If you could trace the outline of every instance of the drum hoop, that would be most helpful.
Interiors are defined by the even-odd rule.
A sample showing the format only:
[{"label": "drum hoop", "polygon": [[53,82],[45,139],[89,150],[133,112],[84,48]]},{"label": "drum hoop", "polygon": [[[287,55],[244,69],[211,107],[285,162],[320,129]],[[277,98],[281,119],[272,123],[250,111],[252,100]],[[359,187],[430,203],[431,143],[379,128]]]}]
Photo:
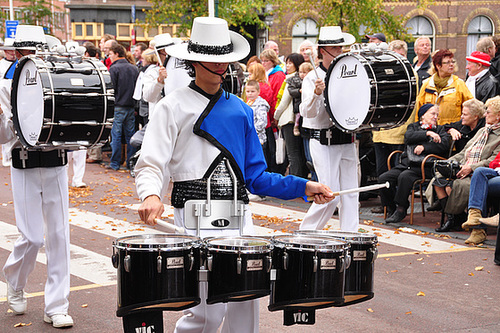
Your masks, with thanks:
[{"label": "drum hoop", "polygon": [[314,238],[319,239],[331,241],[334,240],[339,243],[335,244],[298,244],[288,241],[284,241],[280,239],[292,239],[295,237],[300,236],[297,238],[309,239],[304,236],[311,236],[303,234],[301,235],[289,235],[273,236],[273,242],[275,247],[282,247],[288,249],[296,249],[305,251],[330,252],[340,252],[336,250],[346,250],[349,246],[348,242],[344,240],[324,235],[313,235]]},{"label": "drum hoop", "polygon": [[[189,235],[173,234],[150,234],[146,235],[138,235],[122,237],[117,239],[114,246],[118,249],[130,250],[139,251],[171,251],[184,249],[188,249],[192,247],[198,247],[201,243],[201,239],[198,237]],[[161,236],[165,238],[184,238],[187,240],[184,242],[179,242],[171,244],[155,244],[149,243],[150,244],[133,243],[135,244],[125,242],[126,240],[137,239],[152,239],[158,236]]]},{"label": "drum hoop", "polygon": [[378,243],[378,238],[375,234],[367,233],[352,232],[348,231],[330,230],[300,230],[293,233],[300,235],[319,235],[331,237],[333,238],[345,240],[352,243],[363,244],[367,244]]},{"label": "drum hoop", "polygon": [[[224,237],[211,237],[204,239],[204,243],[208,251],[220,252],[249,254],[254,253],[266,253],[272,251],[273,245],[271,241],[267,239],[259,237],[251,236],[226,236]],[[267,244],[265,245],[250,245],[248,246],[211,244],[210,242],[218,240],[233,240],[231,239],[254,240],[264,242]]]}]

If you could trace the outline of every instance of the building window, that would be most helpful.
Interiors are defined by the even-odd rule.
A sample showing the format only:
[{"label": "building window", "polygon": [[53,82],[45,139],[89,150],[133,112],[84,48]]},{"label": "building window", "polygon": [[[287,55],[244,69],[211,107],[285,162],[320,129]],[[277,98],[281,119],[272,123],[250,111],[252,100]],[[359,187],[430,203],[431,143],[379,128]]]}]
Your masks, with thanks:
[{"label": "building window", "polygon": [[468,27],[467,48],[466,54],[469,55],[476,50],[476,44],[481,38],[491,36],[493,35],[493,26],[492,22],[488,17],[484,16],[478,16],[471,20]]},{"label": "building window", "polygon": [[292,30],[292,52],[297,52],[300,44],[305,40],[309,40],[315,44],[317,40],[319,33],[319,28],[317,23],[312,19],[308,18],[304,18],[297,21]]},{"label": "building window", "polygon": [[[419,37],[428,37],[431,41],[431,53],[435,46],[435,30],[432,23],[429,19],[424,16],[417,16],[410,19],[405,26],[408,30],[407,31],[412,34],[415,39]],[[410,42],[412,43],[408,43],[408,54],[407,58],[412,62],[416,55],[414,48],[414,42]]]}]

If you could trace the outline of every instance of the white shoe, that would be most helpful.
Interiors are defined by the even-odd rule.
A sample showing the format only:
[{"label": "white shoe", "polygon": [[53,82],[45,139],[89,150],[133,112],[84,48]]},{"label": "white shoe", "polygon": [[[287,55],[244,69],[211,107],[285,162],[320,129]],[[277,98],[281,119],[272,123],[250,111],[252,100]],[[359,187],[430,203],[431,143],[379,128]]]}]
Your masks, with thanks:
[{"label": "white shoe", "polygon": [[47,314],[44,314],[44,322],[51,324],[52,324],[53,327],[57,328],[68,327],[72,327],[74,324],[73,320],[71,316],[67,314],[55,314],[49,317]]},{"label": "white shoe", "polygon": [[83,182],[80,182],[76,183],[72,183],[72,185],[70,186],[78,188],[83,188],[87,187],[87,184]]},{"label": "white shoe", "polygon": [[248,197],[250,201],[258,202],[266,200],[265,199],[265,197],[261,197],[261,196],[249,193],[248,192]]},{"label": "white shoe", "polygon": [[9,308],[17,315],[19,315],[24,314],[27,308],[27,300],[24,294],[23,290],[19,291],[15,291],[10,285],[11,284],[7,283],[8,286],[7,297]]}]

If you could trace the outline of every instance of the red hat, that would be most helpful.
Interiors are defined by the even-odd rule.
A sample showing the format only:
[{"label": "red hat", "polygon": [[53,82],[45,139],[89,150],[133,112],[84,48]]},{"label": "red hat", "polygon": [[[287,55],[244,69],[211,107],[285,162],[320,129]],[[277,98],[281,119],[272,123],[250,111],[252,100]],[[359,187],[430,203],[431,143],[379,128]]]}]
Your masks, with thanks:
[{"label": "red hat", "polygon": [[473,51],[470,56],[466,57],[466,60],[472,62],[481,64],[487,67],[491,66],[490,60],[490,56],[488,54],[481,52],[477,51]]}]

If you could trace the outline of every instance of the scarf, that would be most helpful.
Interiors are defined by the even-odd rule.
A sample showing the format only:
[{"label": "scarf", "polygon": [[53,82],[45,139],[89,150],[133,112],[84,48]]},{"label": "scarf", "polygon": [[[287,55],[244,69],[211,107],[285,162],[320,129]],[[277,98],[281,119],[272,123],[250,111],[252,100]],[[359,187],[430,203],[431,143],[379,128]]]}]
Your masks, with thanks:
[{"label": "scarf", "polygon": [[434,130],[436,129],[436,125],[432,124],[424,124],[421,122],[420,121],[421,127],[422,129],[427,130]]},{"label": "scarf", "polygon": [[446,87],[450,76],[442,78],[436,73],[434,76],[434,81],[436,89],[438,94]]},{"label": "scarf", "polygon": [[487,125],[484,130],[465,152],[464,156],[465,158],[465,165],[471,165],[479,162],[480,160],[481,154],[485,146],[488,139],[489,134],[494,130],[500,128],[500,123],[492,125]]}]

